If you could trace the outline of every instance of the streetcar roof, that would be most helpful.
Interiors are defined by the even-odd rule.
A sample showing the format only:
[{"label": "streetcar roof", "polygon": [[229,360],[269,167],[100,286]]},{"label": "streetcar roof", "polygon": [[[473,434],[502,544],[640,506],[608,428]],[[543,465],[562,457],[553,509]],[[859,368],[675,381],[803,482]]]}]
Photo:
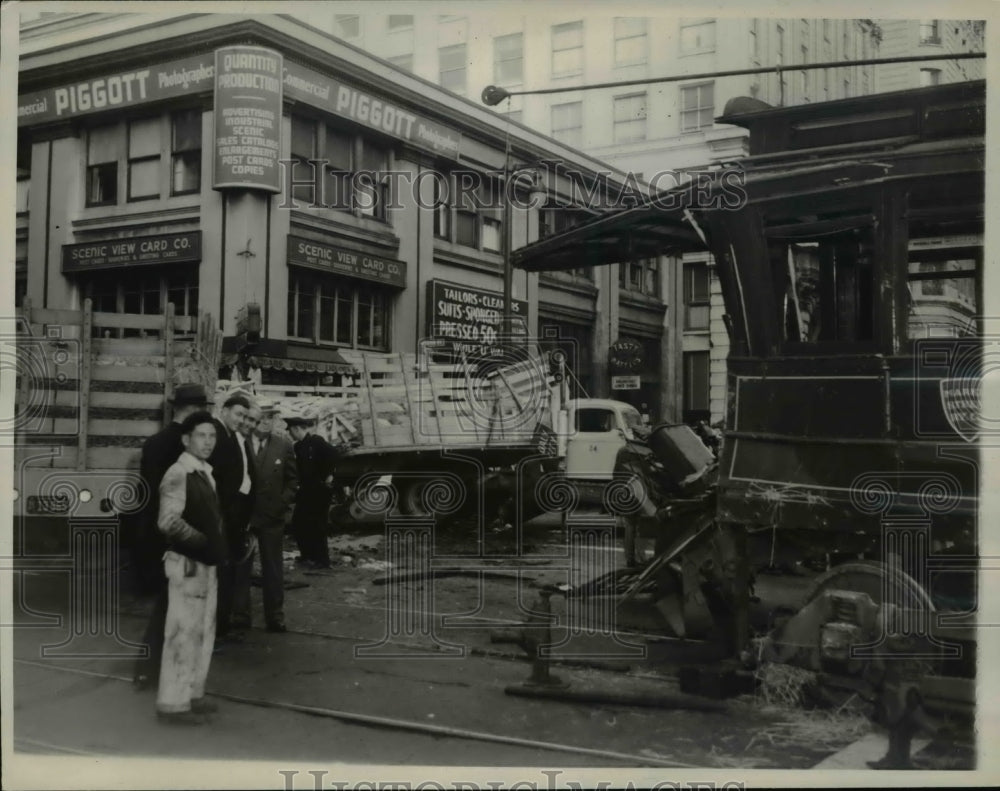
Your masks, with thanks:
[{"label": "streetcar roof", "polygon": [[[610,212],[584,224],[512,251],[513,266],[530,271],[549,271],[602,265],[708,249],[697,216],[724,208],[730,174],[737,174],[749,202],[766,202],[913,177],[983,172],[985,82],[981,80],[783,108],[761,108],[762,103],[730,102],[719,121],[743,126],[750,130],[750,156],[712,165],[709,183],[688,183],[658,193],[641,205]],[[755,108],[747,112],[733,112],[747,106]]]}]

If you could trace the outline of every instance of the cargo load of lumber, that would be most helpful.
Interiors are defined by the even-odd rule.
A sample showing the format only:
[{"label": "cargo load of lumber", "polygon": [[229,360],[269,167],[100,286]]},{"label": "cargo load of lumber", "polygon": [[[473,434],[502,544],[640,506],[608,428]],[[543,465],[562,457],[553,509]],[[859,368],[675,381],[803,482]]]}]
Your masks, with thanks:
[{"label": "cargo load of lumber", "polygon": [[280,415],[306,415],[317,418],[317,431],[331,442],[358,447],[390,448],[427,445],[467,445],[528,444],[537,440],[537,430],[548,420],[549,380],[537,355],[483,372],[466,363],[434,363],[415,353],[384,353],[341,351],[341,356],[355,367],[355,376],[345,377],[342,385],[299,389],[282,385],[263,385],[257,388],[258,394],[276,403]]}]

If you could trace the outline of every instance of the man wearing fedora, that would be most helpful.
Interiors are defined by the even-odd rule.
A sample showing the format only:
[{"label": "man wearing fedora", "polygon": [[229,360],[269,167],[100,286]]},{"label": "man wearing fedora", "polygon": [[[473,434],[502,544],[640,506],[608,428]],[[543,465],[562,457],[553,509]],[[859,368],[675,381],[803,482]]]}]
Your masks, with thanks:
[{"label": "man wearing fedora", "polygon": [[[256,474],[255,482],[256,490],[250,525],[251,532],[257,539],[261,568],[264,615],[267,631],[282,633],[286,631],[283,607],[284,580],[283,567],[283,545],[285,524],[290,521],[298,487],[298,474],[295,454],[291,441],[272,432],[277,407],[269,401],[259,400],[257,405],[252,406],[245,420],[251,454]],[[249,587],[244,591],[237,591],[237,611],[246,611],[249,622]]]},{"label": "man wearing fedora", "polygon": [[166,472],[178,459],[183,452],[181,425],[188,416],[207,407],[209,402],[205,386],[195,383],[178,384],[168,401],[172,406],[172,421],[164,429],[148,438],[141,449],[140,474],[147,488],[147,498],[143,507],[135,516],[132,554],[140,588],[155,595],[155,602],[143,640],[148,648],[148,655],[137,660],[134,672],[134,683],[139,690],[156,686],[160,672],[168,599],[168,588],[162,560],[166,547],[165,541],[157,526],[159,507],[159,487]]}]

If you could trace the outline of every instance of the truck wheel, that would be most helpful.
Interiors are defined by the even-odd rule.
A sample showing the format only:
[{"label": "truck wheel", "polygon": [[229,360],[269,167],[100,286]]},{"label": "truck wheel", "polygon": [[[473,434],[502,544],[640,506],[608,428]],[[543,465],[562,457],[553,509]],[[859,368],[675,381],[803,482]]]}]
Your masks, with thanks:
[{"label": "truck wheel", "polygon": [[423,501],[423,494],[427,481],[417,480],[405,482],[399,494],[398,510],[404,515],[411,516],[420,516],[428,513]]}]

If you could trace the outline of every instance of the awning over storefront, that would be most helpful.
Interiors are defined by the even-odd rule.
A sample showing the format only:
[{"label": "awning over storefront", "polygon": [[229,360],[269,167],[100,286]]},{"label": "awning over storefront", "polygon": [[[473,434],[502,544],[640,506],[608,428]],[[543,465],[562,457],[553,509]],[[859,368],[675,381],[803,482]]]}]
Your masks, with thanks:
[{"label": "awning over storefront", "polygon": [[[309,373],[353,375],[357,373],[356,369],[339,354],[338,350],[295,345],[283,340],[271,339],[264,339],[246,352],[247,358],[253,358],[261,369],[266,369]],[[236,348],[236,336],[224,338],[222,354],[222,366],[229,366],[237,361],[239,354]]]}]

